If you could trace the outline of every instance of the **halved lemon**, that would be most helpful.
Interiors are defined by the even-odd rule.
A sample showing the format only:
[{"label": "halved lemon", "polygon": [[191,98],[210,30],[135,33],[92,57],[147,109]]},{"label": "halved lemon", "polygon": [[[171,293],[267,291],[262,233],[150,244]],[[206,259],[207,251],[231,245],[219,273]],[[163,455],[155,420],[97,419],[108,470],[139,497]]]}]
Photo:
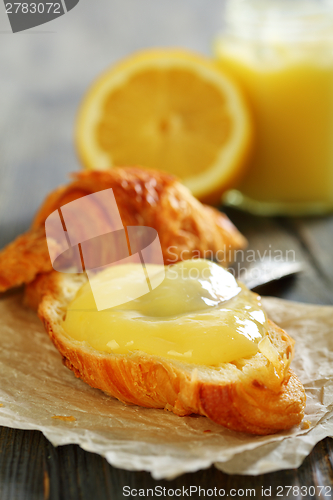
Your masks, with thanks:
[{"label": "halved lemon", "polygon": [[81,105],[76,126],[76,141],[79,155],[85,168],[105,170],[115,166],[134,165],[163,170],[177,175],[196,197],[207,202],[218,203],[222,192],[233,185],[243,171],[252,141],[252,124],[247,105],[236,85],[208,58],[182,50],[170,49],[154,49],[141,52],[133,55],[110,68],[90,88]]}]

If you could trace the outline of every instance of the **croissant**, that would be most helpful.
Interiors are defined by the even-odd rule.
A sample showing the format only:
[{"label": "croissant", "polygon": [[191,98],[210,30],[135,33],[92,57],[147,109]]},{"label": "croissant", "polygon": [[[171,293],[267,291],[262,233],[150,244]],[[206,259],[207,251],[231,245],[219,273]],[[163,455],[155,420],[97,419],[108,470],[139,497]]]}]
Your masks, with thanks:
[{"label": "croissant", "polygon": [[112,187],[123,226],[149,226],[158,232],[165,265],[195,257],[215,257],[226,266],[232,258],[234,250],[244,248],[247,242],[225,215],[213,208],[203,205],[172,175],[133,167],[113,169],[107,172],[89,171],[72,174],[72,183],[57,189],[49,195],[38,212],[29,231],[20,236],[0,253],[0,292],[22,283],[26,284],[25,304],[36,309],[52,341],[62,356],[64,363],[77,377],[128,404],[136,404],[146,407],[167,409],[178,415],[199,414],[233,430],[262,435],[288,429],[302,421],[305,403],[304,388],[289,366],[294,353],[294,341],[284,332],[269,320],[266,335],[273,354],[258,352],[253,356],[217,366],[201,366],[135,351],[125,355],[97,351],[84,342],[73,340],[65,331],[62,324],[68,306],[87,279],[85,274],[64,274],[53,271],[45,234],[45,220],[57,209],[81,197]]},{"label": "croissant", "polygon": [[19,237],[0,252],[0,292],[19,285],[32,282],[37,275],[51,271],[52,267],[45,236],[45,220],[55,210],[72,201],[89,194],[110,188],[113,190],[122,221],[124,226],[148,226],[157,230],[161,244],[165,265],[193,257],[217,257],[223,265],[227,265],[232,258],[234,250],[244,248],[246,244],[246,240],[230,221],[226,215],[211,207],[202,204],[173,176],[166,173],[134,167],[116,168],[109,171],[85,171],[72,174],[72,182],[55,190],[47,197],[35,217],[30,230]]},{"label": "croissant", "polygon": [[78,290],[87,280],[85,275],[70,275],[53,272],[48,275],[39,277],[30,287],[39,305],[38,313],[52,341],[62,356],[63,362],[76,375],[94,388],[98,388],[124,402],[151,408],[163,408],[181,416],[194,413],[207,417],[213,421],[232,430],[261,435],[274,433],[300,423],[303,417],[306,397],[303,386],[289,366],[294,352],[294,341],[269,319],[267,333],[274,355],[265,356],[260,352],[248,358],[239,359],[229,363],[222,363],[219,367],[194,364],[168,359],[138,351],[127,354],[116,354],[97,351],[87,343],[75,340],[66,333],[61,323],[66,313],[68,304],[72,301]]}]

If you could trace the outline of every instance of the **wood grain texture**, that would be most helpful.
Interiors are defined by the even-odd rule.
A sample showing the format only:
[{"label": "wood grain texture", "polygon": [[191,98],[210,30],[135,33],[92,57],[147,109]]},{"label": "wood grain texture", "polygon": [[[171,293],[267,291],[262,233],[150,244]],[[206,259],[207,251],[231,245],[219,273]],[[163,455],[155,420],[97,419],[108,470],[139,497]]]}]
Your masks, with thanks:
[{"label": "wood grain texture", "polygon": [[[262,490],[270,489],[271,493],[270,498],[286,498],[286,496],[277,496],[279,486],[327,486],[333,484],[332,458],[333,450],[333,440],[329,438],[318,444],[299,469],[255,476],[228,475],[214,468],[186,474],[171,481],[154,481],[147,472],[131,472],[115,468],[108,464],[106,460],[97,455],[85,452],[77,445],[61,446],[55,449],[38,431],[24,431],[1,428],[0,435],[0,500],[90,500],[123,499],[123,487],[128,485],[131,489],[152,488],[158,485],[167,489],[188,488],[192,486],[222,489],[230,496],[231,489],[255,489],[255,494],[251,498],[265,498],[262,494]],[[289,498],[322,499],[327,497],[316,495],[289,495]],[[193,494],[191,498],[198,498],[198,494]]]},{"label": "wood grain texture", "polygon": [[233,209],[227,209],[226,213],[240,230],[249,240],[249,251],[253,250],[262,256],[270,249],[272,256],[276,250],[276,255],[282,254],[287,255],[288,259],[294,258],[304,264],[304,271],[295,278],[278,283],[276,287],[272,286],[260,292],[266,295],[273,295],[285,299],[317,304],[333,304],[333,215],[320,218],[308,218],[302,219],[277,217],[273,218],[255,216]]}]

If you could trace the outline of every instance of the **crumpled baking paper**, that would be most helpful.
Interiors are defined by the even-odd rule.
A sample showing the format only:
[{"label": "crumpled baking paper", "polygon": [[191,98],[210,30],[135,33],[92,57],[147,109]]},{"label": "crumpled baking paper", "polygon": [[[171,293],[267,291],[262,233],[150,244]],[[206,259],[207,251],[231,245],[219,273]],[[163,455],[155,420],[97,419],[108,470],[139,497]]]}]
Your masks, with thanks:
[{"label": "crumpled baking paper", "polygon": [[[236,474],[258,474],[278,470],[298,467],[317,442],[327,436],[333,436],[333,307],[308,305],[271,298],[264,298],[263,303],[270,317],[296,340],[296,354],[292,366],[306,388],[307,403],[305,420],[311,422],[308,430],[302,425],[272,436],[254,436],[230,431],[200,416],[179,417],[166,411],[127,406],[75,378],[74,374],[62,365],[61,358],[49,339],[35,313],[22,305],[22,294],[16,293],[0,297],[0,405],[0,425],[16,428],[40,430],[55,446],[76,443],[84,449],[104,456],[110,464],[124,469],[150,471],[155,479],[172,478],[183,473],[209,467],[213,464],[224,472]],[[74,417],[67,420],[51,417]]]}]

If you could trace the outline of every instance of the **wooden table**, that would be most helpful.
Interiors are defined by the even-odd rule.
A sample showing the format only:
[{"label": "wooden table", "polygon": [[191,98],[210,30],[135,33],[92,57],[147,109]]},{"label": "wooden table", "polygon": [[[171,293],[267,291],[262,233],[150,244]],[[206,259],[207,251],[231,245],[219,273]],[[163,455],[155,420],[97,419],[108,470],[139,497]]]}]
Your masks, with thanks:
[{"label": "wooden table", "polygon": [[[233,494],[233,489],[255,489],[257,498],[263,498],[262,487],[270,498],[330,498],[332,496],[313,495],[310,486],[333,486],[333,440],[328,438],[318,444],[299,469],[272,473],[258,476],[227,475],[214,468],[184,475],[172,481],[154,481],[147,472],[130,472],[112,467],[100,456],[86,452],[76,445],[53,447],[40,432],[15,430],[2,427],[0,431],[0,500],[29,500],[43,498],[53,500],[98,500],[123,498],[123,487],[128,486],[132,489],[153,488],[157,485],[174,489],[192,486],[223,489],[229,496]],[[228,214],[250,241],[250,248],[263,254],[266,249],[286,251],[294,249],[296,259],[303,261],[306,266],[305,271],[296,277],[276,284],[267,290],[271,294],[284,298],[311,303],[324,304],[333,304],[333,217],[299,218],[260,218],[229,209]],[[277,486],[306,486],[307,496],[296,495],[297,487],[286,496],[287,490]],[[1,235],[0,246],[7,240],[5,231]],[[199,498],[194,493],[191,498]],[[280,491],[282,496],[275,496]]]}]

